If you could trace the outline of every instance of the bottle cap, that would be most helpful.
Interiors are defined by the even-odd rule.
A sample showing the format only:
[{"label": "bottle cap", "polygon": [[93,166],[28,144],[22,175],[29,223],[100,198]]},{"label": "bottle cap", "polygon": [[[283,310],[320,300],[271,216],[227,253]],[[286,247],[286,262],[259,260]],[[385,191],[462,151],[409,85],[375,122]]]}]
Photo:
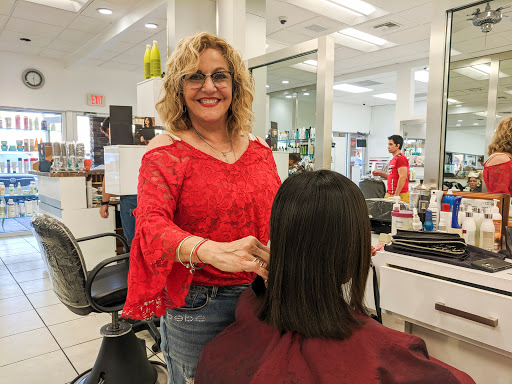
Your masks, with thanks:
[{"label": "bottle cap", "polygon": [[497,205],[499,200],[497,199],[493,199],[493,201],[494,205],[492,206],[491,211],[493,213],[499,213],[499,207]]},{"label": "bottle cap", "polygon": [[465,216],[468,217],[473,217],[473,212],[469,211],[466,211]]},{"label": "bottle cap", "polygon": [[153,45],[157,45],[157,41],[155,40],[153,40]]},{"label": "bottle cap", "polygon": [[446,203],[443,203],[442,206],[442,211],[445,212],[450,212],[450,204]]},{"label": "bottle cap", "polygon": [[394,204],[393,205],[393,211],[400,211],[400,204],[396,203]]},{"label": "bottle cap", "polygon": [[146,44],[147,49],[148,48],[151,48],[151,45],[150,44]]}]

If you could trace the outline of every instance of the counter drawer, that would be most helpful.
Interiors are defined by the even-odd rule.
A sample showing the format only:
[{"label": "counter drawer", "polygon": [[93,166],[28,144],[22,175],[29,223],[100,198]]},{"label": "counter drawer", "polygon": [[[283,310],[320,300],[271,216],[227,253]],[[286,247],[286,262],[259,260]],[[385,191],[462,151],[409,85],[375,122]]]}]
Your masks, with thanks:
[{"label": "counter drawer", "polygon": [[512,353],[512,297],[464,285],[414,273],[383,265],[380,269],[380,281],[381,307],[394,313],[500,349]]}]

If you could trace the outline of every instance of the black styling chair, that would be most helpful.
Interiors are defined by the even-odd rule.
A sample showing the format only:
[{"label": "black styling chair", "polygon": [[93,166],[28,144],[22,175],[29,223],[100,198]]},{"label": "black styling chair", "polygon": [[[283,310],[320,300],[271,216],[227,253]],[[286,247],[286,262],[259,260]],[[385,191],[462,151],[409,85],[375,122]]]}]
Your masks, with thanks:
[{"label": "black styling chair", "polygon": [[[103,337],[102,345],[93,368],[79,375],[70,383],[91,384],[105,383],[110,384],[151,384],[167,382],[165,364],[148,360],[144,340],[136,338],[133,328],[144,329],[151,321],[132,324],[119,318],[118,312],[123,308],[127,293],[127,280],[129,261],[128,244],[123,237],[114,233],[107,233],[76,239],[63,223],[47,215],[38,214],[31,219],[32,230],[41,250],[42,257],[46,265],[54,291],[62,303],[74,313],[84,316],[92,312],[112,313],[112,321],[101,328],[100,332]],[[113,236],[121,240],[126,253],[101,261],[92,271],[87,271],[78,242],[99,238],[106,236]],[[158,334],[158,329],[152,325]]]}]

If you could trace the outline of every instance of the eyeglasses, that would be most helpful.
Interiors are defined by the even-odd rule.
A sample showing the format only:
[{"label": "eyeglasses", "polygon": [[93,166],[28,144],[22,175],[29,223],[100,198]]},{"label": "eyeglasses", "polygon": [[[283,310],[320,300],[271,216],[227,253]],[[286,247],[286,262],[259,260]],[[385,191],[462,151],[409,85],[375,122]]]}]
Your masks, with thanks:
[{"label": "eyeglasses", "polygon": [[235,73],[231,71],[220,71],[210,74],[194,73],[194,74],[182,76],[185,82],[191,89],[199,89],[203,87],[206,80],[206,77],[210,77],[214,85],[217,89],[221,89],[226,88],[232,84],[232,77]]}]

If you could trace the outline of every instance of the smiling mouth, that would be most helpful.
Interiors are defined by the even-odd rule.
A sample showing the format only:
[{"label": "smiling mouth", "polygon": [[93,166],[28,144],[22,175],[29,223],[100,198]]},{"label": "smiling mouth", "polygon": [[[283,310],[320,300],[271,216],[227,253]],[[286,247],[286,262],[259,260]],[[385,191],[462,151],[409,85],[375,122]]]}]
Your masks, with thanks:
[{"label": "smiling mouth", "polygon": [[221,99],[202,99],[198,100],[200,102],[198,103],[205,104],[215,104],[221,101],[219,100]]}]

